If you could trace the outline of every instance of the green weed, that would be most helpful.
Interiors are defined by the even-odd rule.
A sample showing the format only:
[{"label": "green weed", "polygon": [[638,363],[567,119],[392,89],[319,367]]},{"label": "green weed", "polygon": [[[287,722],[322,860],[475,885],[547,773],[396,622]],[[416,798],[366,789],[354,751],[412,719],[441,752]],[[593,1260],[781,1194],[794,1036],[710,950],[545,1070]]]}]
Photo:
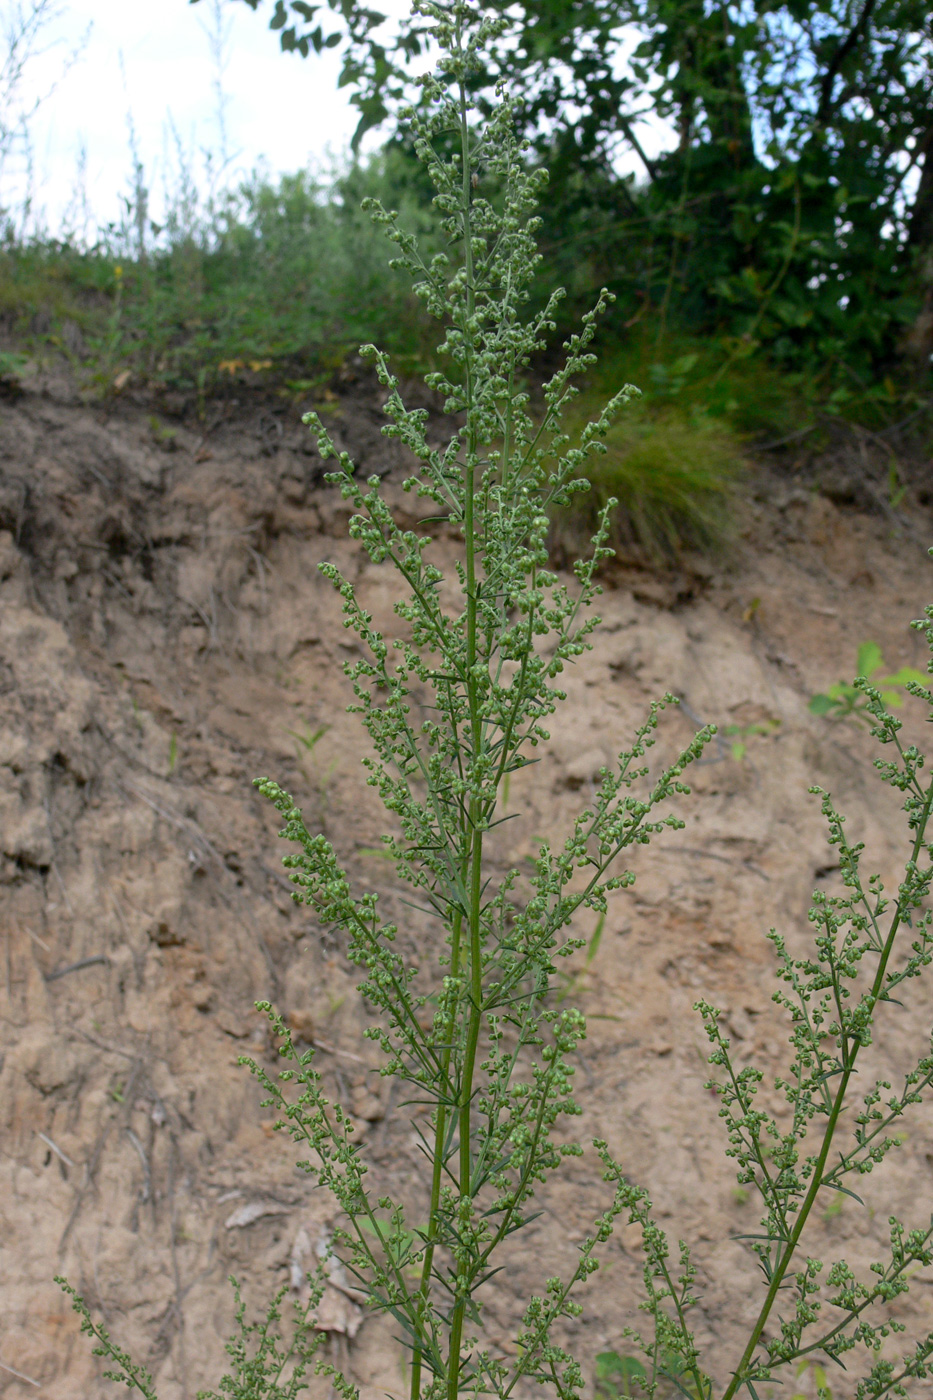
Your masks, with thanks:
[{"label": "green weed", "polygon": [[[795,1372],[797,1381],[812,1381],[815,1391],[815,1400],[833,1400],[833,1393],[829,1386],[827,1373],[824,1367],[817,1362],[804,1359],[798,1365]],[[813,1400],[813,1391],[809,1397],[804,1391],[797,1391],[790,1400]]]},{"label": "green weed", "polygon": [[745,758],[748,750],[748,742],[752,737],[773,734],[780,726],[780,719],[770,719],[765,721],[753,722],[745,725],[737,724],[731,724],[722,728],[720,732],[730,740],[730,752],[733,759],[740,762]]},{"label": "green weed", "polygon": [[28,358],[24,355],[14,352],[0,351],[0,384],[9,391],[19,387],[20,378],[28,364]]},{"label": "green weed", "polygon": [[877,675],[884,665],[881,649],[876,642],[866,642],[859,646],[856,663],[857,679],[852,683],[840,682],[831,686],[827,692],[814,695],[809,702],[809,711],[835,721],[850,719],[862,722],[873,728],[875,722],[871,700],[877,695],[887,707],[899,708],[903,705],[904,695],[910,692],[911,686],[924,686],[926,677],[913,667],[903,667],[891,674]]},{"label": "green weed", "polygon": [[606,921],[606,912],[602,911],[599,915],[593,933],[585,944],[586,952],[583,968],[567,978],[564,986],[558,994],[556,999],[558,1003],[579,990],[584,975],[592,967],[600,948]]},{"label": "green weed", "polygon": [[308,754],[313,753],[317,745],[328,731],[329,725],[319,726],[316,730],[312,730],[310,725],[305,723],[304,733],[292,730],[286,732],[297,741],[301,749]]},{"label": "green weed", "polygon": [[[316,383],[318,374],[339,365],[367,338],[379,338],[402,364],[423,365],[430,355],[426,319],[417,301],[399,280],[385,278],[383,243],[358,205],[365,195],[392,195],[395,160],[391,151],[325,180],[303,172],[272,183],[257,175],[208,205],[198,203],[188,184],[182,184],[159,240],[142,261],[117,229],[88,250],[49,240],[0,248],[0,313],[13,331],[38,350],[47,345],[69,355],[76,369],[102,392],[120,391],[133,376],[142,383],[202,395],[223,392],[233,379],[252,383],[266,369],[275,383]],[[405,212],[416,227],[424,222],[423,211],[409,200]]]},{"label": "green weed", "polygon": [[635,1357],[609,1351],[598,1354],[595,1359],[594,1378],[594,1393],[597,1400],[622,1400],[622,1398],[644,1394],[644,1384],[647,1380],[648,1374],[644,1364]]},{"label": "green weed", "polygon": [[[873,1078],[863,1055],[877,1020],[895,1014],[902,982],[924,976],[933,960],[933,780],[876,688],[863,677],[855,687],[884,756],[875,767],[904,803],[904,874],[887,895],[826,791],[812,787],[840,864],[844,895],[814,894],[809,917],[817,935],[799,958],[772,929],[779,1007],[789,1023],[790,1061],[759,1099],[764,1070],[733,1057],[722,1010],[705,999],[696,1004],[709,1044],[710,1081],[738,1186],[760,1201],[760,1228],[745,1241],[759,1280],[751,1322],[736,1355],[704,1360],[691,1323],[700,1294],[689,1244],[672,1244],[657,1220],[648,1189],[632,1181],[603,1138],[587,1144],[606,1195],[570,1266],[527,1295],[508,1341],[486,1331],[484,1303],[509,1241],[537,1218],[541,1186],[587,1148],[575,1136],[574,1058],[586,1028],[580,1011],[555,999],[560,961],[585,947],[579,922],[597,917],[587,956],[595,958],[610,907],[632,886],[641,848],[668,830],[682,830],[688,772],[716,731],[707,727],[665,762],[654,752],[659,718],[674,697],[656,700],[559,842],[540,841],[531,859],[505,868],[497,835],[504,777],[538,758],[564,699],[561,676],[592,644],[600,562],[610,555],[612,499],[605,499],[572,589],[548,565],[549,516],[587,488],[583,473],[604,451],[632,393],[626,385],[586,423],[567,415],[577,381],[592,368],[591,340],[610,299],[602,295],[544,388],[541,417],[533,419],[521,378],[553,327],[557,300],[523,320],[535,267],[534,214],[544,177],[528,169],[508,95],[480,125],[469,95],[504,27],[469,0],[420,0],[443,56],[411,119],[450,253],[423,255],[417,240],[376,200],[369,205],[445,334],[428,381],[456,423],[443,445],[428,437],[426,411],[408,407],[384,353],[364,346],[386,393],[387,435],[402,440],[417,464],[407,488],[430,500],[463,544],[449,578],[433,561],[429,541],[396,521],[377,476],[363,481],[315,413],[305,417],[351,511],[350,533],[373,564],[395,567],[407,640],[387,639],[337,566],[322,563],[363,653],[347,670],[369,746],[364,764],[394,828],[383,844],[433,929],[416,950],[373,889],[359,888],[322,831],[310,829],[291,795],[270,777],[255,782],[281,816],[294,898],[335,934],[359,975],[372,1046],[412,1109],[425,1167],[397,1196],[382,1187],[347,1107],[326,1093],[314,1046],[302,1050],[273,1006],[259,1002],[277,1039],[280,1071],[242,1057],[301,1156],[298,1166],[331,1199],[340,1217],[332,1248],[375,1314],[388,1317],[406,1355],[409,1400],[505,1399],[528,1392],[581,1400],[585,1375],[567,1340],[583,1307],[578,1297],[621,1219],[640,1232],[645,1328],[619,1327],[634,1355],[602,1352],[595,1384],[602,1400],[634,1393],[702,1400],[756,1399],[770,1384],[825,1358],[863,1372],[849,1393],[879,1400],[930,1374],[933,1333],[907,1343],[887,1307],[908,1291],[913,1270],[933,1265],[933,1220],[911,1229],[892,1216],[888,1247],[866,1273],[813,1257],[809,1225],[900,1145],[902,1122],[933,1090],[933,1057],[927,1040],[907,1053],[900,1087]],[[353,1380],[317,1354],[313,1308],[299,1313],[291,1350],[280,1342],[278,1293],[261,1324],[247,1327],[239,1297],[232,1369],[218,1389],[233,1400],[296,1398],[312,1363],[344,1400],[359,1400]],[[85,1303],[64,1284],[114,1379],[154,1400],[153,1383],[92,1319]],[[915,680],[888,680],[924,701],[933,715],[933,695]],[[652,537],[671,545],[687,528],[660,525]],[[933,657],[933,605],[918,626]],[[309,730],[295,739],[313,757],[322,733]],[[744,1316],[751,1291],[745,1276],[735,1282]],[[488,171],[502,199],[486,200],[481,187]],[[901,1357],[893,1363],[881,1349],[895,1335]],[[319,1303],[324,1274],[310,1282]],[[882,659],[864,655],[873,675]]]}]

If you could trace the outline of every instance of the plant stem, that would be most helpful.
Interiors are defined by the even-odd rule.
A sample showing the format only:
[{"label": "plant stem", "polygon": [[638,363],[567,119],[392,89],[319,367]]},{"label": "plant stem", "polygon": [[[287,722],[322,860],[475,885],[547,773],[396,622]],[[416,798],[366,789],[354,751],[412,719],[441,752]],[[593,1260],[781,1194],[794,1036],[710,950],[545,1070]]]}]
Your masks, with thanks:
[{"label": "plant stem", "polygon": [[[423,1345],[424,1318],[429,1309],[430,1283],[432,1276],[448,1124],[448,1105],[442,1102],[437,1109],[432,1160],[432,1177],[427,1229],[427,1239],[419,1286],[420,1299],[418,1317],[420,1329],[413,1346],[410,1394],[412,1400],[420,1400]],[[456,910],[451,941],[451,978],[458,978],[459,972],[462,910]],[[448,1032],[442,1060],[443,1070],[442,1092],[447,1090],[452,1052],[452,1034]]]},{"label": "plant stem", "polygon": [[[466,560],[466,667],[474,784],[480,780],[478,761],[483,749],[483,721],[474,671],[477,661],[478,594],[475,501],[476,431],[474,414],[471,345],[471,323],[475,307],[471,209],[471,159],[466,88],[462,76],[458,85],[460,121],[464,266],[466,281],[466,314],[463,326],[465,389],[468,422],[464,470],[464,529]],[[470,797],[464,844],[469,853],[469,882],[467,919],[470,977],[469,1010],[465,1049],[459,1089],[459,1225],[462,1230],[469,1226],[471,1211],[471,1154],[473,1079],[483,1010],[481,913],[482,907],[483,814],[480,794],[474,790]],[[451,1317],[447,1385],[448,1400],[456,1400],[459,1388],[463,1324],[469,1288],[470,1261],[468,1251],[462,1244],[457,1267],[456,1294]],[[456,17],[456,52],[462,55],[462,18]]]}]

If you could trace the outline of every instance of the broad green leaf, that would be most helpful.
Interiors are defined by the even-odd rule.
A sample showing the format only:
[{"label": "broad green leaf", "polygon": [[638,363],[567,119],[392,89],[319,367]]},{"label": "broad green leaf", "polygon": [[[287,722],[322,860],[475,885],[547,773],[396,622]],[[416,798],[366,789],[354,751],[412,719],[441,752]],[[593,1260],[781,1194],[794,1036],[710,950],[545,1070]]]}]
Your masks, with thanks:
[{"label": "broad green leaf", "polygon": [[881,665],[883,660],[881,648],[876,642],[865,642],[858,649],[856,666],[858,675],[870,678]]},{"label": "broad green leaf", "polygon": [[925,685],[929,684],[931,677],[911,667],[904,667],[894,673],[878,678],[876,684],[880,686],[904,686],[909,682]]}]

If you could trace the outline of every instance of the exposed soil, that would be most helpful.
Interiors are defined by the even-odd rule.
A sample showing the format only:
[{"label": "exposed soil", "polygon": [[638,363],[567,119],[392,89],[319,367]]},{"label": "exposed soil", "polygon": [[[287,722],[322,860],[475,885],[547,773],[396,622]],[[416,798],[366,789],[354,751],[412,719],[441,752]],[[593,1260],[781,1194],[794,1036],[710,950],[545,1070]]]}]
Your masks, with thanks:
[{"label": "exposed soil", "polygon": [[[249,781],[268,773],[288,787],[362,882],[379,889],[417,942],[429,935],[402,906],[377,848],[381,817],[360,765],[361,741],[341,664],[355,649],[317,562],[333,559],[354,579],[376,621],[392,629],[393,579],[346,540],[347,512],[291,412],[231,406],[209,429],[153,421],[143,406],[89,406],[51,376],[0,407],[0,998],[2,1002],[0,1217],[0,1395],[82,1400],[114,1395],[52,1276],[65,1273],[116,1337],[154,1372],[161,1400],[189,1400],[220,1377],[234,1310],[226,1275],[236,1273],[256,1307],[309,1261],[335,1219],[270,1123],[239,1054],[275,1058],[256,999],[271,998],[303,1039],[318,1042],[330,1089],[348,1102],[385,1186],[410,1199],[421,1161],[412,1124],[386,1092],[343,952],[289,896],[275,814]],[[786,1032],[772,1003],[771,925],[802,947],[811,890],[838,888],[838,865],[808,783],[829,787],[877,869],[894,882],[906,845],[896,797],[873,774],[868,734],[809,714],[811,694],[853,673],[857,645],[875,639],[891,667],[925,664],[922,639],[908,627],[932,593],[924,547],[933,530],[924,508],[874,514],[755,467],[745,529],[727,559],[665,576],[621,568],[609,579],[596,648],[575,667],[548,758],[513,780],[497,858],[517,863],[540,836],[559,836],[656,695],[670,688],[686,702],[664,716],[658,753],[669,758],[700,721],[739,727],[694,771],[685,831],[665,834],[633,858],[638,883],[614,903],[595,958],[572,969],[572,991],[590,1021],[579,1069],[583,1138],[601,1135],[652,1193],[664,1228],[694,1244],[699,1273],[698,1332],[714,1374],[726,1376],[755,1303],[758,1276],[737,1236],[757,1228],[756,1206],[735,1189],[707,1079],[706,1046],[692,1003],[704,996],[723,1007],[738,1056],[773,1072],[786,1052]],[[933,1121],[925,1104],[883,1172],[865,1180],[867,1211],[848,1200],[818,1223],[812,1253],[866,1263],[884,1254],[891,1211],[919,1225],[930,1219]],[[490,1331],[505,1345],[528,1292],[567,1266],[607,1191],[591,1156],[567,1164],[509,1270],[489,1287]],[[605,1267],[587,1287],[575,1342],[583,1358],[626,1344],[641,1267],[635,1230],[624,1227],[607,1248]],[[366,1317],[334,1286],[322,1320],[367,1400],[404,1386],[389,1327]],[[403,451],[379,436],[378,398],[362,383],[337,388],[327,403],[335,432],[402,510]],[[872,1061],[893,1070],[929,1043],[929,991],[914,986],[880,1026]],[[923,1274],[894,1311],[913,1331],[933,1329],[933,1295]],[[458,545],[440,533],[434,555],[450,567]]]}]

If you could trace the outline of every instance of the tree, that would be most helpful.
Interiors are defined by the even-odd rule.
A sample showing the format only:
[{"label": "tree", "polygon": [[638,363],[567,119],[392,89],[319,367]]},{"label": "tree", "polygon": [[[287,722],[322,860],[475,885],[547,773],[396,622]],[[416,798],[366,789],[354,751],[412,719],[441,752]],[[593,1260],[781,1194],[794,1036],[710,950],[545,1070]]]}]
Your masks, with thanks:
[{"label": "tree", "polygon": [[[933,341],[933,24],[927,0],[691,0],[490,0],[489,9],[513,17],[481,84],[487,94],[502,73],[522,95],[526,127],[553,177],[548,204],[552,223],[571,227],[583,201],[591,218],[577,218],[574,256],[611,262],[623,317],[641,300],[699,330],[723,333],[734,354],[764,343],[786,364],[846,365],[862,377],[893,361],[909,328]],[[411,64],[426,48],[426,24],[417,15],[397,24],[389,40],[382,36],[386,15],[355,0],[274,0],[270,20],[285,50],[303,55],[343,46],[342,84],[350,86],[360,115],[355,142],[411,95]],[[662,118],[670,129],[669,149],[653,156],[645,146],[643,122],[647,114]],[[614,166],[625,147],[636,154],[642,173],[637,179],[619,177]],[[620,57],[632,32],[638,41],[627,64]],[[257,11],[267,0],[244,0]]]}]

